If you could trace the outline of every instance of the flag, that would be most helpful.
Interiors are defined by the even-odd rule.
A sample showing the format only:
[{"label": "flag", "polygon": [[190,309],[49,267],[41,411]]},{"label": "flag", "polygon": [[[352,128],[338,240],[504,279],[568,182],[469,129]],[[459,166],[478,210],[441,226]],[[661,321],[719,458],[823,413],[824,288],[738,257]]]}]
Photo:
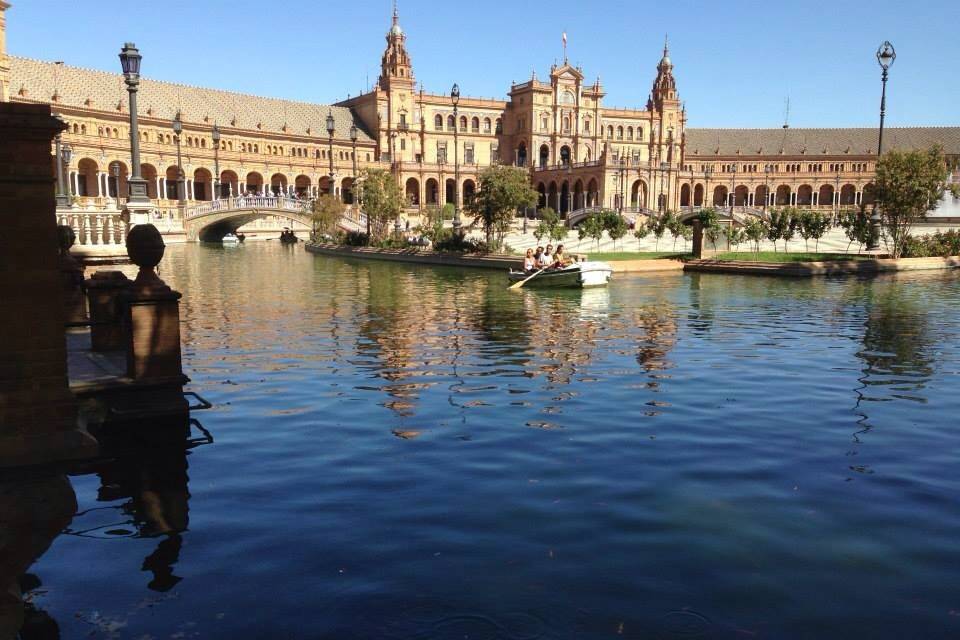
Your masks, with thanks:
[{"label": "flag", "polygon": [[563,32],[562,37],[562,39],[564,47],[566,47],[567,43],[567,36],[566,32]]}]

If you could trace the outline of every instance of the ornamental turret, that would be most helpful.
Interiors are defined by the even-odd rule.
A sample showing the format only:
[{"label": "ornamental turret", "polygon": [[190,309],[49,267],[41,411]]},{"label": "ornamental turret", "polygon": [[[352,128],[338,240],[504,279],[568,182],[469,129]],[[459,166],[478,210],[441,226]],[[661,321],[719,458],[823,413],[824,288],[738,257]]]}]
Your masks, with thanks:
[{"label": "ornamental turret", "polygon": [[380,78],[377,85],[383,90],[389,91],[393,87],[413,88],[414,83],[412,63],[405,47],[405,34],[399,23],[397,6],[394,4],[392,24],[386,36],[387,45],[382,57]]},{"label": "ornamental turret", "polygon": [[669,55],[669,51],[668,42],[665,40],[663,56],[657,66],[658,74],[653,86],[651,98],[652,105],[659,111],[663,112],[665,104],[669,107],[674,107],[679,104],[679,98],[673,73],[673,65]]}]

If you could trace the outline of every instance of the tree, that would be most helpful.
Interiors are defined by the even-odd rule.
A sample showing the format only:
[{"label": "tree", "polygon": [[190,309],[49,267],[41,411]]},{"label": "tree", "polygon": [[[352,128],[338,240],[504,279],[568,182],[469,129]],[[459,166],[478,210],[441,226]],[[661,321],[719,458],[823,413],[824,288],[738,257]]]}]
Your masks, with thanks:
[{"label": "tree", "polygon": [[666,219],[665,224],[667,229],[671,234],[673,238],[673,250],[675,253],[677,240],[682,234],[682,229],[685,225],[681,221],[680,216],[668,210],[664,215]]},{"label": "tree", "polygon": [[634,235],[638,242],[638,252],[641,248],[641,241],[650,234],[651,230],[647,220],[639,221],[635,224]]},{"label": "tree", "polygon": [[688,252],[687,246],[689,242],[693,237],[693,227],[689,225],[683,224],[681,226],[681,235],[684,241],[684,253]]},{"label": "tree", "polygon": [[832,220],[830,216],[820,212],[810,212],[805,221],[808,227],[806,231],[810,238],[815,239],[815,251],[819,252],[819,241],[826,233],[832,225]]},{"label": "tree", "polygon": [[479,177],[479,189],[466,204],[465,209],[474,216],[474,223],[482,223],[487,239],[487,247],[498,247],[510,225],[518,208],[536,205],[539,197],[538,192],[529,185],[529,173],[521,168],[503,165],[494,165],[484,170]]},{"label": "tree", "polygon": [[745,232],[743,228],[731,225],[727,230],[727,234],[728,240],[734,251],[737,251],[739,246],[746,238]]},{"label": "tree", "polygon": [[929,211],[935,208],[943,196],[947,174],[946,163],[942,147],[935,146],[925,151],[892,151],[883,155],[877,164],[876,175],[877,191],[882,202],[881,222],[893,258],[899,258],[902,254],[910,236],[910,232],[914,223],[925,219]]},{"label": "tree", "polygon": [[382,239],[386,234],[390,223],[398,219],[404,202],[401,190],[396,180],[391,172],[381,169],[368,169],[364,171],[363,184],[363,208],[370,221],[372,239],[367,240]]},{"label": "tree", "polygon": [[628,231],[628,226],[625,219],[621,215],[615,211],[608,211],[604,217],[604,228],[616,247],[617,241],[624,237]]},{"label": "tree", "polygon": [[799,213],[798,218],[798,229],[801,236],[805,242],[805,251],[809,253],[809,240],[812,236],[814,211],[804,211]]},{"label": "tree", "polygon": [[781,223],[783,226],[781,232],[781,236],[785,244],[785,252],[789,253],[788,242],[794,238],[799,225],[800,217],[800,213],[797,209],[790,207],[786,207],[781,213],[782,220]]},{"label": "tree", "polygon": [[839,223],[844,230],[845,234],[848,239],[847,252],[851,243],[858,242],[858,254],[862,249],[862,247],[868,243],[870,239],[870,227],[869,218],[866,214],[863,205],[859,211],[848,211],[840,214]]},{"label": "tree", "polygon": [[714,208],[709,207],[700,210],[698,213],[698,219],[701,225],[704,235],[712,244],[715,252],[716,250],[716,242],[719,237],[721,232],[718,214]]},{"label": "tree", "polygon": [[781,210],[775,209],[771,210],[769,223],[766,229],[767,235],[767,239],[772,242],[776,253],[776,242],[781,239],[784,239],[790,225],[790,213],[786,208]]},{"label": "tree", "polygon": [[655,247],[655,251],[658,251],[659,245],[659,241],[667,230],[671,215],[669,211],[668,211],[663,213],[663,214],[652,219],[653,224],[652,227],[652,231],[656,239]]},{"label": "tree", "polygon": [[759,247],[760,241],[766,237],[767,233],[767,227],[763,220],[757,217],[752,217],[746,224],[743,229],[745,238],[754,244],[754,252],[756,256],[759,252]]},{"label": "tree", "polygon": [[603,235],[604,230],[603,211],[589,216],[581,225],[586,224],[586,235],[595,241],[598,252],[599,250],[599,245]]},{"label": "tree", "polygon": [[331,235],[336,229],[344,213],[346,206],[340,199],[326,194],[324,194],[312,202],[312,206],[310,212],[312,227],[311,239],[315,241],[319,234],[326,235]]},{"label": "tree", "polygon": [[559,215],[551,207],[546,207],[540,210],[541,220],[538,225],[534,230],[533,233],[539,244],[544,237],[548,238],[552,238],[552,230],[560,221]]}]

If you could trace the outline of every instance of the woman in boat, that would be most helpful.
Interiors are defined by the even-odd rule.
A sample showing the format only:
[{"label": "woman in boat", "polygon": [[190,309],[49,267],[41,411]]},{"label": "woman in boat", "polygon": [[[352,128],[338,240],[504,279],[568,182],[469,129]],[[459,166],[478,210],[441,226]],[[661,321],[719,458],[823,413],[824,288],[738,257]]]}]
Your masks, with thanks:
[{"label": "woman in boat", "polygon": [[537,268],[543,268],[544,264],[543,263],[544,259],[543,254],[543,247],[537,246],[533,256],[534,258],[534,263]]},{"label": "woman in boat", "polygon": [[562,244],[558,246],[556,251],[552,258],[552,262],[549,268],[556,269],[561,269],[567,266],[568,262],[567,257],[564,255],[563,250],[564,248]]},{"label": "woman in boat", "polygon": [[537,265],[532,248],[528,248],[526,251],[525,256],[523,263],[523,269],[525,273],[531,273],[537,270]]}]

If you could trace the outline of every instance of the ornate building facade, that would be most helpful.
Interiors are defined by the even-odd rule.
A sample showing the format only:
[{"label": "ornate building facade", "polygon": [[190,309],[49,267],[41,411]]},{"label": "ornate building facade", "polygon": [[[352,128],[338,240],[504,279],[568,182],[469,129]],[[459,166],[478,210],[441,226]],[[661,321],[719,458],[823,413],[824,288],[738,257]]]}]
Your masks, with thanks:
[{"label": "ornate building facade", "polygon": [[[690,129],[666,43],[646,105],[641,109],[615,109],[604,106],[605,91],[599,79],[587,80],[583,70],[564,61],[541,80],[535,73],[526,82],[510,85],[505,101],[427,92],[417,83],[405,33],[395,10],[388,32],[377,84],[368,92],[333,105],[319,105],[142,79],[138,103],[142,171],[160,218],[175,232],[182,209],[177,207],[178,146],[172,123],[178,116],[183,125],[180,152],[188,203],[253,191],[311,196],[330,190],[352,204],[354,183],[362,170],[373,167],[393,170],[407,198],[406,217],[415,219],[433,207],[464,202],[478,187],[481,170],[496,162],[526,168],[543,205],[565,213],[601,206],[636,212],[717,204],[760,208],[786,204],[827,209],[870,204],[878,132],[874,129]],[[0,100],[48,103],[69,125],[62,139],[74,150],[65,174],[74,207],[84,211],[121,209],[131,162],[126,93],[121,75],[6,55],[4,1],[0,0]],[[960,127],[887,129],[885,149],[926,147],[940,143],[954,162],[960,157]],[[326,125],[328,114],[335,125],[331,136]],[[215,125],[221,134],[218,145],[213,142]]]}]

